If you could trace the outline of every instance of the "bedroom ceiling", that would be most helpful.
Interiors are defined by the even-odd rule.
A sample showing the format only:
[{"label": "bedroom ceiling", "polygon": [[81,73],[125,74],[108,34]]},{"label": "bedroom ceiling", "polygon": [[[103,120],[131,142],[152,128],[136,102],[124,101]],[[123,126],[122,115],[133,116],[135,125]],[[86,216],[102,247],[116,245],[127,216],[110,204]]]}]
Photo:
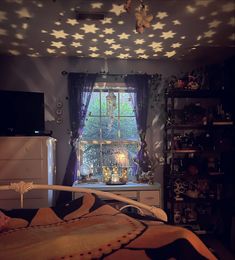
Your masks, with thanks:
[{"label": "bedroom ceiling", "polygon": [[[68,56],[98,58],[139,59],[193,59],[202,57],[225,56],[234,56],[235,38],[235,2],[231,0],[163,0],[142,1],[149,15],[153,15],[153,19],[150,23],[150,28],[145,28],[143,33],[138,33],[135,28],[136,20],[135,13],[142,2],[135,0],[131,0],[131,8],[128,13],[124,8],[125,0],[114,1],[66,0],[0,0],[0,54],[4,54],[16,56],[21,55],[33,57],[56,56]],[[106,17],[102,20],[76,20],[76,11],[84,13],[104,13]]]}]

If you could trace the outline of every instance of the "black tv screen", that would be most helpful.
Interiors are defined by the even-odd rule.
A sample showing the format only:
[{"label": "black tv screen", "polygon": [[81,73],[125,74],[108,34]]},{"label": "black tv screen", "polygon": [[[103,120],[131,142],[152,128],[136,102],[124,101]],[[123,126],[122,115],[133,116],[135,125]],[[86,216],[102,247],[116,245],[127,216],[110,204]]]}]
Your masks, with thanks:
[{"label": "black tv screen", "polygon": [[0,90],[0,135],[32,135],[40,133],[45,130],[44,102],[44,93],[34,92],[7,91],[6,91]]}]

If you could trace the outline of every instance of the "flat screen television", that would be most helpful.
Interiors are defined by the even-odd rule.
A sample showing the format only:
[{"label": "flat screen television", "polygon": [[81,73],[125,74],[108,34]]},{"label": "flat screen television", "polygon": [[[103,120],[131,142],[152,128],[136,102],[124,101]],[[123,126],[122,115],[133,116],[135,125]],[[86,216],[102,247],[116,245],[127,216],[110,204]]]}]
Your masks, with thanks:
[{"label": "flat screen television", "polygon": [[45,126],[44,103],[44,93],[34,92],[8,91],[0,90],[0,135],[37,135],[45,131]]}]

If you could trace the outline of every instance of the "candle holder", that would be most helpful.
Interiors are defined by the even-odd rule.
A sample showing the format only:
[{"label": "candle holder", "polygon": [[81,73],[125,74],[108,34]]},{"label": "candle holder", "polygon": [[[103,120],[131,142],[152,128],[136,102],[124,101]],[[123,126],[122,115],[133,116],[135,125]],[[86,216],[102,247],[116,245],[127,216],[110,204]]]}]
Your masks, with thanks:
[{"label": "candle holder", "polygon": [[128,173],[127,168],[123,168],[121,172],[121,174],[119,174],[119,170],[117,166],[114,166],[112,169],[112,173],[108,166],[103,166],[103,181],[108,185],[123,185],[127,183],[128,179]]}]

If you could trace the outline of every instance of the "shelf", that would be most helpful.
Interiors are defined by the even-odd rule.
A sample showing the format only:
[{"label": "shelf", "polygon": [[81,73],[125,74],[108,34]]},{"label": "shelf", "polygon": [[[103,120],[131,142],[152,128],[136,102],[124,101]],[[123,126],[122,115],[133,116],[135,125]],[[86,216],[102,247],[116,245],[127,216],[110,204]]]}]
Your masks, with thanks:
[{"label": "shelf", "polygon": [[204,125],[200,124],[170,124],[165,126],[167,130],[170,129],[180,130],[195,129],[209,129],[214,127],[227,126],[234,126],[234,122],[232,121],[215,121],[211,124]]},{"label": "shelf", "polygon": [[204,90],[186,90],[170,89],[166,94],[167,97],[178,98],[220,98],[226,93],[222,90],[218,91]]}]

